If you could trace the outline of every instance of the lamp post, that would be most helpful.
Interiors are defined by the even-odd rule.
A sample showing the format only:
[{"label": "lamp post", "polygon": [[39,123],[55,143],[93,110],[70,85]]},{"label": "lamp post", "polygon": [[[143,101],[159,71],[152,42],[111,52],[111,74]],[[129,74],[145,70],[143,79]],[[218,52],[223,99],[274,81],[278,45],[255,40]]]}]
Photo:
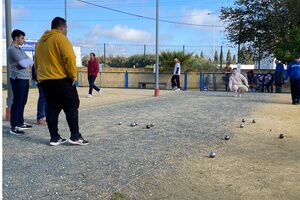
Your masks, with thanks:
[{"label": "lamp post", "polygon": [[154,95],[155,97],[159,96],[159,0],[156,0],[156,58],[155,73],[156,71],[155,78],[155,86]]}]

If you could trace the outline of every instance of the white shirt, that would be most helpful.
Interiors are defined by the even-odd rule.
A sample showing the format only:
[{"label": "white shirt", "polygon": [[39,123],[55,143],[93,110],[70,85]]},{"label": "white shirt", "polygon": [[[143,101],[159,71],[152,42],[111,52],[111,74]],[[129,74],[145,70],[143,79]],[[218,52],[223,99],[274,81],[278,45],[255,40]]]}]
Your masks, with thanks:
[{"label": "white shirt", "polygon": [[[173,75],[180,75],[180,64],[179,62],[175,64],[174,68]],[[178,70],[178,74],[176,74],[177,68],[179,68]]]}]

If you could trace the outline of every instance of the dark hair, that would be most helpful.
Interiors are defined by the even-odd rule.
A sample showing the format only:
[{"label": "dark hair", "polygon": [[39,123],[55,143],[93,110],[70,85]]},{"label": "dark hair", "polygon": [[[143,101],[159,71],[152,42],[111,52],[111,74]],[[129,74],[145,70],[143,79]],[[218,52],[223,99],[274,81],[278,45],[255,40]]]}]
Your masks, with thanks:
[{"label": "dark hair", "polygon": [[237,70],[237,68],[233,68],[232,70]]},{"label": "dark hair", "polygon": [[89,54],[92,55],[95,57],[95,53],[92,52],[92,53]]},{"label": "dark hair", "polygon": [[66,24],[66,20],[60,17],[56,17],[52,20],[51,25],[51,29],[56,29],[62,26],[65,26]]},{"label": "dark hair", "polygon": [[20,35],[25,36],[25,33],[23,31],[16,29],[12,31],[14,32],[11,33],[11,36],[13,40],[17,37],[22,36]]},{"label": "dark hair", "polygon": [[297,54],[295,57],[295,59],[300,59],[300,54]]}]

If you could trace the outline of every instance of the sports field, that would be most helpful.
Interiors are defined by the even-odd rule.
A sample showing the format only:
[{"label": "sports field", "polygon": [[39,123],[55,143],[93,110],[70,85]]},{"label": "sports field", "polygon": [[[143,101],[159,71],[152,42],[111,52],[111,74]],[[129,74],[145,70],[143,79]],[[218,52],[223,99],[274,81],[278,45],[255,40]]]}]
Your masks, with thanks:
[{"label": "sports field", "polygon": [[[90,98],[86,98],[87,88],[79,88],[81,104],[79,115],[81,134],[91,143],[87,146],[72,146],[68,144],[55,147],[49,146],[49,134],[46,126],[34,126],[23,138],[8,134],[9,122],[3,122],[3,199],[118,199],[187,199],[298,199],[300,192],[300,106],[290,105],[290,94],[273,94],[249,93],[240,98],[234,98],[231,93],[190,91],[184,92],[161,91],[161,97],[153,97],[153,90],[104,89],[103,94]],[[35,123],[37,89],[31,89],[25,115],[28,122]],[[63,114],[61,114],[59,127],[61,135],[66,138],[70,137],[68,127]],[[208,158],[208,153],[212,150],[216,152],[216,158]],[[245,128],[239,128],[242,118],[246,119]],[[134,121],[138,122],[138,126],[134,127],[129,126]],[[280,133],[284,133],[285,139],[277,138]],[[232,138],[226,142],[223,138],[228,135]],[[152,123],[154,127],[146,129],[146,125]],[[251,123],[254,118],[257,123]]]}]

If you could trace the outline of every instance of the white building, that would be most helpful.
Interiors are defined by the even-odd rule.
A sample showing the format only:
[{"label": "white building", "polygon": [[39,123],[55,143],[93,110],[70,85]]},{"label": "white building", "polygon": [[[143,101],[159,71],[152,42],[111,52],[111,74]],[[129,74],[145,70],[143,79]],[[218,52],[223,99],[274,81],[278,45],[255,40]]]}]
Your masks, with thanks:
[{"label": "white building", "polygon": [[[25,40],[27,41],[21,46],[27,55],[32,58],[34,54],[35,47],[36,41]],[[76,56],[76,66],[78,67],[82,67],[81,54],[81,47],[77,47],[73,46],[73,49]],[[6,66],[6,39],[2,39],[2,66]]]}]

